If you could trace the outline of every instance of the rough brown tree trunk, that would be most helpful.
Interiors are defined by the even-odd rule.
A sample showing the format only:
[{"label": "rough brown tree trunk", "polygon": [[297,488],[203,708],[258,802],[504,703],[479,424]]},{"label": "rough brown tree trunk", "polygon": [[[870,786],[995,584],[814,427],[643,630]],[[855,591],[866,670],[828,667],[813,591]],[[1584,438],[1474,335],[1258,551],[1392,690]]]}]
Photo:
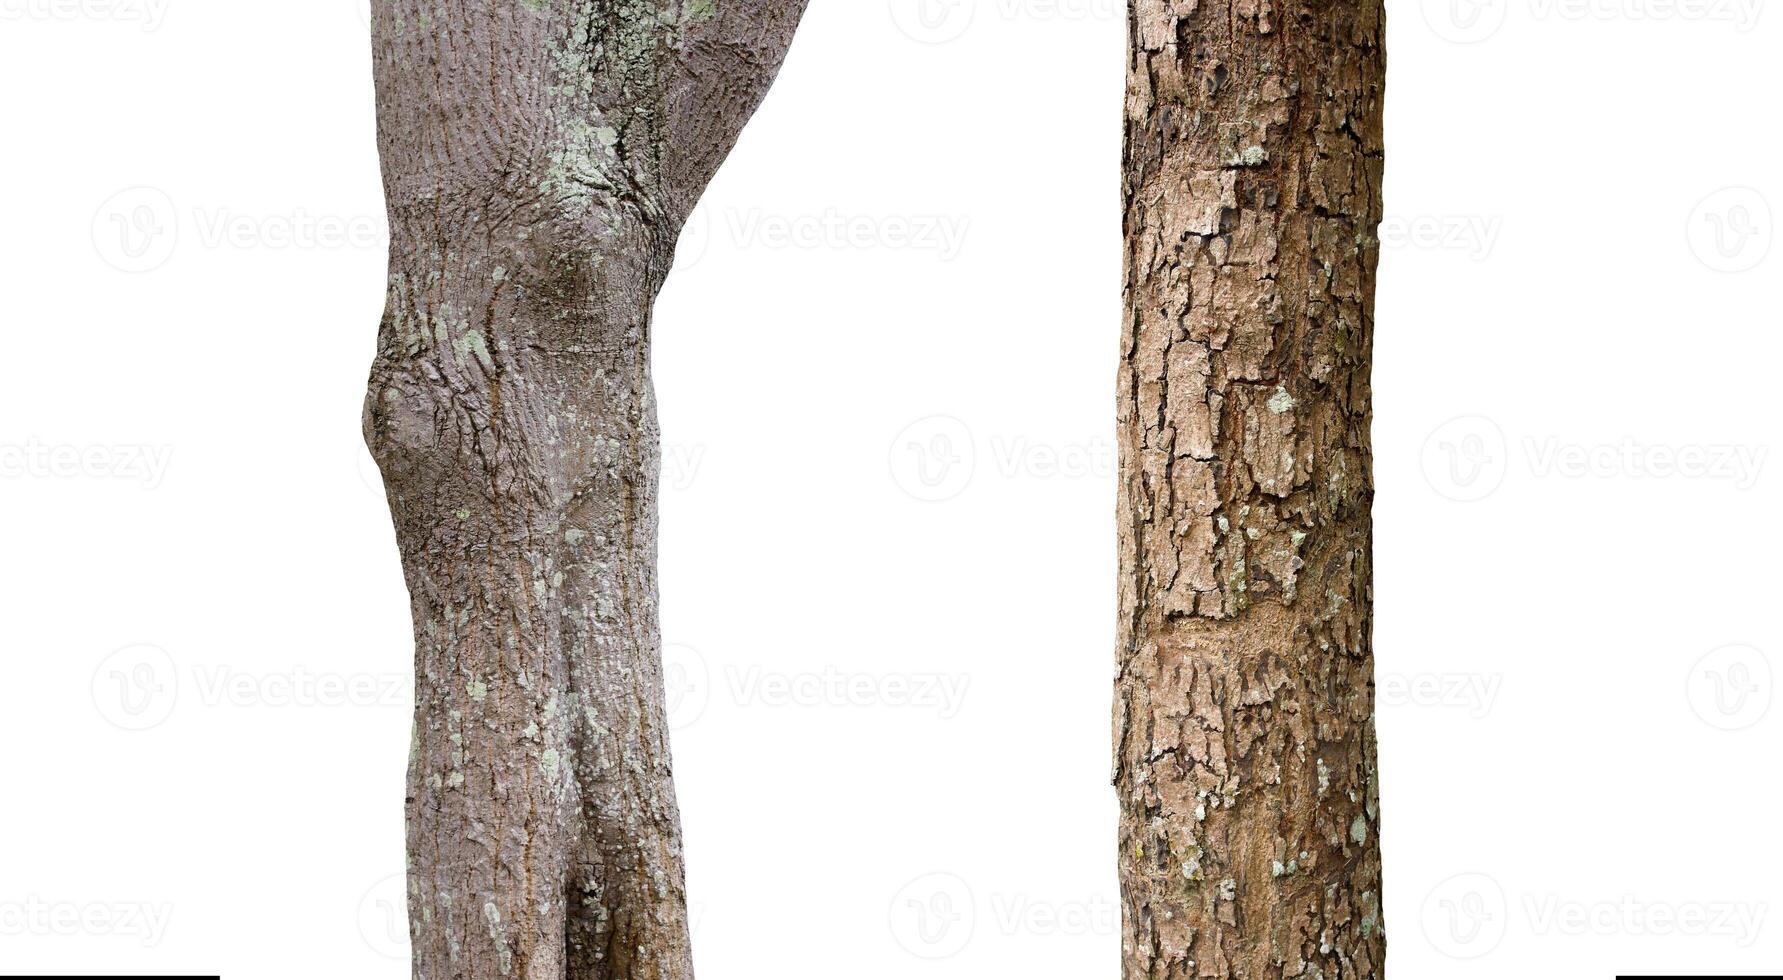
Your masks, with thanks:
[{"label": "rough brown tree trunk", "polygon": [[683,222],[777,72],[805,3],[794,0],[374,0],[374,48],[380,144],[392,237],[388,300],[366,402],[366,436],[384,476],[410,592],[417,643],[417,700],[408,789],[409,898],[415,976],[424,980],[651,980],[692,976],[681,843],[663,704],[655,567],[659,444],[649,369],[650,314]]},{"label": "rough brown tree trunk", "polygon": [[1371,640],[1370,358],[1382,182],[1383,10],[1380,0],[1133,0],[1126,140],[1127,309],[1119,384],[1121,476],[1116,782],[1122,806],[1123,961],[1127,980],[1381,978],[1384,962]]}]

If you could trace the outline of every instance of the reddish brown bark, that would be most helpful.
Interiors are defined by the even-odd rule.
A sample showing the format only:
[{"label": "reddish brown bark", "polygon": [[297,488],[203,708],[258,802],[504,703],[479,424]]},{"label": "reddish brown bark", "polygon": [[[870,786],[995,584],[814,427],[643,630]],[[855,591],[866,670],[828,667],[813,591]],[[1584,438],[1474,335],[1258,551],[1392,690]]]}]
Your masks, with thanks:
[{"label": "reddish brown bark", "polygon": [[1379,0],[1134,0],[1126,134],[1127,313],[1120,378],[1120,620],[1116,779],[1122,805],[1123,959],[1128,980],[1381,978],[1384,962],[1371,637],[1370,365],[1382,182],[1383,12]]}]

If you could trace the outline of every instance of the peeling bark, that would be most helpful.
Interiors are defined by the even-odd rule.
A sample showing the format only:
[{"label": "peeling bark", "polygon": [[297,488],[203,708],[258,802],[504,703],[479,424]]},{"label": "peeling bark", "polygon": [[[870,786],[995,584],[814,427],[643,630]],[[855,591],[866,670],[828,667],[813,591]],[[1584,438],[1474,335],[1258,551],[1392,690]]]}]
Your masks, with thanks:
[{"label": "peeling bark", "polygon": [[409,912],[417,980],[651,980],[692,976],[679,819],[672,785],[657,619],[656,546],[659,439],[649,369],[650,315],[684,221],[776,74],[805,3],[796,0],[374,0],[374,37],[380,146],[392,236],[388,298],[366,400],[365,434],[384,476],[411,599],[416,638],[417,699],[408,787]]},{"label": "peeling bark", "polygon": [[1127,304],[1119,378],[1120,476],[1120,578],[1115,780],[1122,806],[1123,965],[1127,980],[1381,978],[1384,966],[1371,622],[1370,362],[1383,168],[1384,15],[1380,0],[1133,0],[1126,133]]}]

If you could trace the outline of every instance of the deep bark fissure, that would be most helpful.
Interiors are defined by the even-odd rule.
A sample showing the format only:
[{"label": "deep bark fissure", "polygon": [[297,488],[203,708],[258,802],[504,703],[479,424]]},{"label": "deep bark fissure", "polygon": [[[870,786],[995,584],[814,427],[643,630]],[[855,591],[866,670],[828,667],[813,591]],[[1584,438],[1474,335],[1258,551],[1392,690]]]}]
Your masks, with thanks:
[{"label": "deep bark fissure", "polygon": [[1377,0],[1133,0],[1125,168],[1128,303],[1120,376],[1120,622],[1115,781],[1120,795],[1124,973],[1128,980],[1380,978],[1384,967],[1371,627],[1370,361],[1382,183],[1383,11]]},{"label": "deep bark fissure", "polygon": [[416,635],[417,699],[408,788],[409,910],[415,977],[631,980],[692,976],[680,831],[670,763],[657,619],[656,546],[659,439],[649,369],[650,316],[682,224],[778,70],[804,3],[761,0],[376,0],[373,26],[380,146],[391,227],[390,291],[367,395],[365,434],[384,475],[411,598]]}]

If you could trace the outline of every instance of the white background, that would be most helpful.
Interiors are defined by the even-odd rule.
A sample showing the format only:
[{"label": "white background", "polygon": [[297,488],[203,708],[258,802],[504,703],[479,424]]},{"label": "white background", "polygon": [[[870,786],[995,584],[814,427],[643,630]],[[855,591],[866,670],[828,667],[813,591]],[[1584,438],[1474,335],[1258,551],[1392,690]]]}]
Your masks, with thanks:
[{"label": "white background", "polygon": [[[707,978],[1115,978],[1119,943],[1109,740],[1114,628],[1113,415],[1121,273],[1119,170],[1125,15],[1106,0],[816,0],[779,84],[709,194],[659,306],[655,360],[668,455],[661,577],[700,972]],[[1783,711],[1770,711],[1778,656],[1778,307],[1773,205],[1783,205],[1783,13],[1746,0],[1392,0],[1388,203],[1377,340],[1378,627],[1388,935],[1398,978],[1611,977],[1617,972],[1760,973],[1783,964],[1783,860],[1775,843]],[[0,972],[220,972],[228,978],[406,977],[400,883],[410,644],[406,599],[383,499],[359,440],[360,401],[383,293],[382,216],[365,16],[354,0],[0,0],[0,79],[5,85],[0,497],[5,805],[0,811]]]}]

